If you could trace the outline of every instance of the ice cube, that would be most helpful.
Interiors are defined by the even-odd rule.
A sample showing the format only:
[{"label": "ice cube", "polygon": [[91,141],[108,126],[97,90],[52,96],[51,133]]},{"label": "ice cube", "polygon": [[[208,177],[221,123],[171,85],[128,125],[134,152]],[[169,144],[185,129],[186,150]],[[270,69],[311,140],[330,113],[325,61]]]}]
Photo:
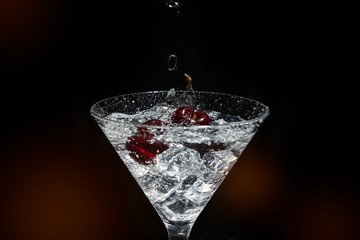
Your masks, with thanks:
[{"label": "ice cube", "polygon": [[168,205],[167,204],[167,208],[171,210],[173,213],[177,214],[181,214],[185,213],[185,211],[189,210],[194,208],[194,204],[189,200],[185,198],[186,199],[181,199],[174,202]]},{"label": "ice cube", "polygon": [[154,188],[160,193],[165,194],[169,192],[175,186],[176,180],[172,180],[168,178],[164,177],[159,177],[156,181],[155,185],[154,183]]},{"label": "ice cube", "polygon": [[215,184],[219,183],[225,178],[226,174],[221,173],[221,172],[209,170],[210,169],[207,169],[203,171],[201,176],[199,178],[205,182],[211,184]]},{"label": "ice cube", "polygon": [[158,161],[157,166],[158,170],[167,176],[178,177],[182,177],[188,175],[197,170],[200,170],[201,166],[200,160],[201,158],[199,152],[195,150],[186,147],[180,144],[171,144],[169,149],[161,154],[158,155]]},{"label": "ice cube", "polygon": [[181,190],[186,190],[188,189],[196,182],[197,178],[195,175],[191,175],[186,178],[184,180],[180,189]]},{"label": "ice cube", "polygon": [[215,151],[206,153],[203,158],[203,162],[206,167],[212,170],[227,173],[231,168],[237,159],[237,157],[235,157],[231,151],[226,150],[224,151]]},{"label": "ice cube", "polygon": [[193,188],[196,192],[203,193],[208,193],[212,191],[212,184],[210,184],[206,183],[200,179],[199,179],[193,184]]},{"label": "ice cube", "polygon": [[153,190],[151,193],[151,198],[155,200],[156,201],[161,201],[165,199],[169,196],[175,191],[176,191],[177,187],[180,182],[177,178],[167,177],[161,176],[157,176],[157,177],[153,183]]},{"label": "ice cube", "polygon": [[229,146],[228,150],[232,152],[235,157],[239,157],[247,145],[248,143],[248,141],[244,142],[245,141],[236,141],[230,145]]},{"label": "ice cube", "polygon": [[154,184],[156,179],[156,175],[151,172],[148,172],[148,173],[141,177],[138,182],[139,182],[139,184],[143,190],[143,191],[148,192],[152,190],[153,190]]},{"label": "ice cube", "polygon": [[173,193],[175,192],[178,187],[180,183],[176,178],[165,177],[153,172],[149,171],[149,172],[139,179],[138,182],[144,192],[151,202],[157,202],[165,200],[168,197]]},{"label": "ice cube", "polygon": [[192,107],[194,104],[193,95],[189,93],[188,93],[176,102],[175,105],[176,108],[186,106]]},{"label": "ice cube", "polygon": [[117,151],[117,152],[122,160],[136,180],[142,177],[149,172],[148,167],[135,161],[132,157],[130,157],[129,153],[126,149],[125,151]]},{"label": "ice cube", "polygon": [[211,197],[215,191],[217,186],[212,183],[207,183],[202,180],[199,177],[185,193],[184,196],[191,201],[197,204],[199,204],[206,203]]}]

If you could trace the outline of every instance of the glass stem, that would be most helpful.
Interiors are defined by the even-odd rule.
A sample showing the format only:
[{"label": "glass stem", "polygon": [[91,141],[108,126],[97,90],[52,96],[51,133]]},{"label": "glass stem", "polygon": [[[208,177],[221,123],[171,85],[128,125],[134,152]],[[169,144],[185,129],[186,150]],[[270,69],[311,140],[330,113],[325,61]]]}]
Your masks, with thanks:
[{"label": "glass stem", "polygon": [[194,223],[190,223],[175,225],[167,223],[165,223],[166,228],[168,233],[169,240],[188,240],[190,235],[190,232]]}]

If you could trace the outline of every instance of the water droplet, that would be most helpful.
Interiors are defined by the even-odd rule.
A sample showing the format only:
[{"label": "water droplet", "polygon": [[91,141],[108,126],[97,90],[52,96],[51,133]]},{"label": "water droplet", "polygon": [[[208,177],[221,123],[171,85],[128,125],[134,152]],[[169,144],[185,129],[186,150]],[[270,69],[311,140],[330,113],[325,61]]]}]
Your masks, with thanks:
[{"label": "water droplet", "polygon": [[176,55],[172,54],[171,54],[168,59],[168,69],[169,71],[173,71],[177,69],[177,60],[178,60]]},{"label": "water droplet", "polygon": [[166,3],[166,5],[170,8],[178,8],[180,6],[180,2],[175,0],[167,0]]}]

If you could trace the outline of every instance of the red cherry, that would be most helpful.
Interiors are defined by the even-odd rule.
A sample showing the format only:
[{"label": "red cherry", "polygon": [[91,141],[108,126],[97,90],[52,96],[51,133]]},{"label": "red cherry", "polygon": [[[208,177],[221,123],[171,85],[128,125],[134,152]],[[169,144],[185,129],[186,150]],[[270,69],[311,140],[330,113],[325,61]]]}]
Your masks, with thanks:
[{"label": "red cherry", "polygon": [[[193,108],[189,107],[181,107],[172,113],[171,120],[174,123],[182,123],[188,125],[210,125],[211,123],[210,117],[204,112],[199,110],[193,110]],[[191,116],[192,114],[193,112],[193,116]]]},{"label": "red cherry", "polygon": [[[168,125],[164,122],[160,120],[157,120],[153,119],[148,121],[147,121],[142,124],[144,125],[148,125],[152,126],[150,125],[157,126],[164,126]],[[149,129],[145,127],[141,127],[137,129],[139,130],[138,131],[144,134],[149,134]],[[164,130],[165,129],[156,129],[155,133],[157,134],[161,134]]]},{"label": "red cherry", "polygon": [[155,161],[156,156],[169,148],[168,145],[167,145],[162,142],[157,140],[153,140],[154,135],[142,135],[140,136],[133,136],[129,137],[127,142],[126,145],[126,149],[130,152],[130,156],[139,163],[144,165],[155,164],[156,160]]},{"label": "red cherry", "polygon": [[187,147],[196,150],[200,153],[200,156],[203,157],[204,155],[212,150],[212,151],[216,151],[225,150],[226,148],[224,144],[220,142],[217,142],[211,141],[210,145],[205,143],[189,143],[185,142],[182,144]]}]

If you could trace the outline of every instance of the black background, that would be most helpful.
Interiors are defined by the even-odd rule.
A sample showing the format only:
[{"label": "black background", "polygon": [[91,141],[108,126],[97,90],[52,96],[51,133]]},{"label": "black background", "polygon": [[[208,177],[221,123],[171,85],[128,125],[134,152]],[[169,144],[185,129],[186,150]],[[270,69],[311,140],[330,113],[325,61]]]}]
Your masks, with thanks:
[{"label": "black background", "polygon": [[[303,4],[246,3],[231,1],[182,1],[178,13],[166,6],[164,1],[93,1],[87,0],[65,1],[16,1],[2,3],[0,32],[1,68],[1,130],[2,210],[1,221],[3,239],[135,239],[166,238],[166,231],[160,220],[89,114],[90,105],[106,97],[127,93],[153,90],[184,89],[187,81],[181,76],[185,72],[192,76],[195,90],[226,92],[256,99],[268,105],[271,113],[242,157],[243,161],[236,166],[205,209],[194,226],[191,239],[347,239],[356,239],[358,176],[356,166],[356,156],[351,153],[355,141],[356,109],[349,106],[355,98],[356,86],[348,74],[352,67],[352,34],[340,10]],[[178,55],[178,70],[170,73],[166,67],[169,54]],[[238,201],[243,193],[249,195],[244,202]],[[250,175],[244,179],[237,175],[246,172]],[[270,189],[275,192],[255,195]]]}]

